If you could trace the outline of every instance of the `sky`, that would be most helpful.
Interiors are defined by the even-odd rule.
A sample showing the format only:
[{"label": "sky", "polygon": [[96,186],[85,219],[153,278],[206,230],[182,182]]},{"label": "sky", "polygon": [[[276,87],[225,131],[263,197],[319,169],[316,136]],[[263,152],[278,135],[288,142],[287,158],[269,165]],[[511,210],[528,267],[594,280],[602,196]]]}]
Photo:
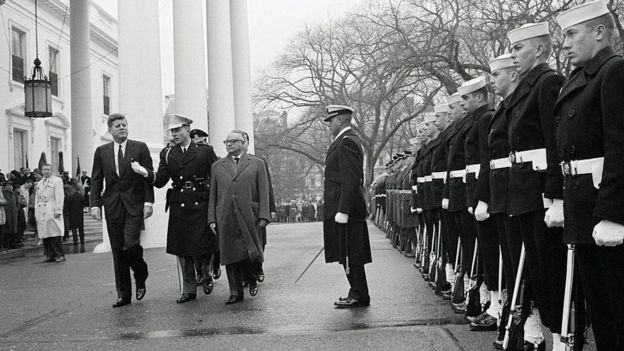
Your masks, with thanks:
[{"label": "sky", "polygon": [[[365,0],[248,0],[249,31],[250,45],[250,62],[253,82],[263,69],[277,59],[286,46],[289,39],[302,30],[306,24],[310,25],[327,23],[331,19],[339,19],[363,4]],[[172,1],[187,1],[185,0],[157,0],[160,11],[162,80],[164,94],[174,93],[173,58],[173,40]],[[114,16],[117,16],[117,0],[94,0],[101,6]],[[223,0],[209,0],[213,1],[225,1]]]}]

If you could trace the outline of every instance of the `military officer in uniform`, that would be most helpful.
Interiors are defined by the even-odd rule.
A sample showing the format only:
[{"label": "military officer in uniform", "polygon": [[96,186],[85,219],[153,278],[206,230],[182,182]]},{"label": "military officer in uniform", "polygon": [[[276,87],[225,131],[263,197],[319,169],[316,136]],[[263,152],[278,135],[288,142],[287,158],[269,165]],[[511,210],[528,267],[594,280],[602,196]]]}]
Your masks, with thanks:
[{"label": "military officer in uniform", "polygon": [[507,33],[511,48],[511,54],[521,81],[510,98],[507,113],[509,119],[510,173],[508,214],[513,216],[514,225],[520,228],[526,252],[526,260],[532,296],[537,307],[525,324],[525,339],[530,339],[534,347],[542,348],[543,338],[537,316],[538,309],[541,321],[553,334],[554,343],[558,347],[563,299],[563,288],[565,277],[565,247],[562,242],[563,209],[562,205],[563,183],[555,139],[555,123],[553,108],[564,79],[550,68],[547,62],[552,46],[552,42],[547,22],[526,24]]},{"label": "military officer in uniform", "polygon": [[351,288],[347,296],[339,298],[333,305],[337,308],[350,308],[370,305],[370,299],[364,266],[372,261],[369,238],[366,220],[366,205],[363,192],[363,153],[361,144],[356,134],[350,127],[353,109],[347,106],[331,105],[327,107],[327,116],[324,120],[328,123],[334,139],[328,150],[325,164],[325,175],[324,194],[325,204],[323,228],[324,232],[325,258],[327,263],[338,262],[343,265]]},{"label": "military officer in uniform", "polygon": [[[194,264],[194,257],[209,257],[216,248],[216,239],[208,225],[208,202],[210,190],[209,185],[211,174],[211,166],[218,159],[211,146],[203,143],[195,143],[190,137],[189,133],[192,120],[179,114],[172,114],[167,116],[167,128],[171,131],[175,145],[171,147],[167,147],[161,151],[159,167],[156,172],[144,168],[137,162],[132,162],[132,168],[135,172],[144,176],[150,184],[160,188],[172,181],[172,188],[167,191],[167,206],[170,211],[167,235],[167,253],[176,255],[181,273],[181,294],[176,303],[185,303],[196,299],[196,286]],[[204,293],[211,294],[213,283],[209,276],[204,283]]]},{"label": "military officer in uniform", "polygon": [[624,212],[621,207],[624,202],[624,100],[621,95],[624,90],[624,60],[614,52],[610,44],[617,34],[613,17],[603,1],[593,1],[573,8],[560,14],[557,19],[565,39],[563,45],[570,61],[575,68],[561,90],[554,109],[557,122],[557,145],[564,175],[564,242],[575,245],[578,272],[586,300],[594,336],[598,350],[624,350]]}]

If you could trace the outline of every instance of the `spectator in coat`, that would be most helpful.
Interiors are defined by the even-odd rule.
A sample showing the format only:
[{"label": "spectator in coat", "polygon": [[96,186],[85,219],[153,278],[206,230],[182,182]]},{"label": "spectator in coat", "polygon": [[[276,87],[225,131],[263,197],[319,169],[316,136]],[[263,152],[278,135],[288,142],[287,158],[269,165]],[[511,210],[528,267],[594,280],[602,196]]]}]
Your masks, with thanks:
[{"label": "spectator in coat", "polygon": [[39,236],[43,238],[45,259],[43,262],[61,262],[65,261],[61,238],[64,232],[63,211],[64,196],[63,187],[63,181],[58,177],[52,175],[51,164],[46,164],[42,166],[43,179],[37,183],[35,202],[35,210],[37,221],[37,225]]}]

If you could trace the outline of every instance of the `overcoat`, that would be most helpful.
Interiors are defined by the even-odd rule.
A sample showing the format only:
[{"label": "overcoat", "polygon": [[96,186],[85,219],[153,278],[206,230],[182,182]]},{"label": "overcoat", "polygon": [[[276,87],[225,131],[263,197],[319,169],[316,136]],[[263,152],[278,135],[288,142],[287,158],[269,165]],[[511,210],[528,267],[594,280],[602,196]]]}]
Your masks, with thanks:
[{"label": "overcoat", "polygon": [[472,173],[466,175],[466,207],[476,208],[479,200],[487,202],[487,184],[490,180],[485,176],[478,174],[483,170],[489,167],[488,146],[487,142],[488,130],[488,126],[493,115],[493,111],[489,105],[483,105],[471,113],[472,117],[472,125],[466,134],[465,141],[465,153],[466,165],[480,164],[480,169],[479,173]]},{"label": "overcoat", "polygon": [[[493,214],[500,213],[506,213],[507,211],[509,184],[509,167],[503,168],[491,169],[488,164],[486,168],[481,168],[480,176],[488,180],[485,185],[488,189],[481,189],[486,192],[488,197],[484,199],[483,193],[479,193],[479,200],[488,203],[488,212]],[[509,96],[505,100],[501,101],[489,124],[488,142],[489,156],[489,160],[495,160],[509,157],[508,124],[508,119],[506,113],[507,106],[509,102]]]},{"label": "overcoat", "polygon": [[624,100],[621,95],[624,90],[624,59],[614,54],[610,48],[605,48],[585,65],[574,70],[562,89],[554,109],[557,122],[557,142],[559,155],[564,162],[605,157],[601,178],[599,173],[570,176],[565,176],[564,205],[564,241],[568,243],[595,243],[592,237],[593,227],[602,219],[624,224],[624,211],[622,207],[624,199]]},{"label": "overcoat", "polygon": [[467,115],[457,122],[455,129],[450,132],[447,141],[447,171],[448,175],[444,190],[445,197],[449,199],[449,204],[448,211],[453,212],[466,209],[466,189],[465,178],[450,178],[450,171],[465,170],[466,166],[465,153],[465,138],[466,134],[472,125],[472,117]]},{"label": "overcoat", "polygon": [[[432,141],[430,146],[431,152],[431,173],[437,173],[446,172],[446,139],[451,129],[448,127],[440,133],[437,138]],[[430,201],[433,209],[440,209],[443,197],[444,183],[446,179],[433,179],[431,185]]]},{"label": "overcoat", "polygon": [[[47,238],[60,236],[64,236],[64,221],[62,216],[64,201],[64,196],[63,181],[58,177],[53,175],[48,178],[44,178],[40,181],[36,183],[35,212],[37,223],[38,236],[41,238]],[[55,218],[55,213],[61,214]]]},{"label": "overcoat", "polygon": [[526,162],[512,165],[510,173],[510,182],[508,210],[509,215],[518,215],[542,209],[544,208],[543,197],[551,199],[563,199],[563,182],[556,145],[555,134],[555,125],[553,108],[564,79],[544,62],[529,71],[522,79],[512,94],[507,111],[510,151],[523,151],[546,148],[547,171],[535,171],[531,162]]},{"label": "overcoat", "polygon": [[209,229],[207,220],[209,193],[209,184],[211,176],[211,165],[218,159],[211,145],[191,142],[184,153],[179,145],[163,149],[160,154],[159,166],[157,172],[148,172],[148,182],[159,188],[164,187],[171,179],[173,187],[168,190],[166,207],[169,211],[166,252],[178,256],[200,256],[209,254],[216,250],[216,237]]},{"label": "overcoat", "polygon": [[[324,218],[324,234],[325,256],[326,262],[337,262],[344,264],[347,253],[350,265],[363,265],[372,261],[368,230],[366,220],[366,207],[363,184],[363,153],[360,142],[355,132],[349,129],[337,138],[331,145],[328,150],[325,163],[324,197],[325,201]],[[337,212],[349,214],[348,224],[337,224],[334,219]]]},{"label": "overcoat", "polygon": [[259,219],[270,221],[269,192],[269,183],[265,165],[261,159],[242,153],[238,165],[229,156],[220,159],[212,165],[212,174],[210,182],[210,194],[208,210],[208,223],[216,223],[222,264],[227,265],[246,260],[261,262],[263,258],[262,244],[258,228]]}]

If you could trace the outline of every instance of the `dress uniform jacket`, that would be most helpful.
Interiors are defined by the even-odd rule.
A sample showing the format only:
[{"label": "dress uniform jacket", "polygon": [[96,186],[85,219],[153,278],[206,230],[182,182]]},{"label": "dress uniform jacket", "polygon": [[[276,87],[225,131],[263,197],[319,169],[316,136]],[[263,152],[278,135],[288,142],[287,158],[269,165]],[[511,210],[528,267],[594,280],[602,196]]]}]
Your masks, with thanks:
[{"label": "dress uniform jacket", "polygon": [[411,213],[411,164],[414,163],[409,161],[415,158],[413,157],[406,158],[401,181],[402,182],[401,186],[402,192],[401,199],[402,197],[402,213],[403,221],[402,226],[406,228],[412,228],[418,226],[418,218],[416,214]]},{"label": "dress uniform jacket", "polygon": [[604,164],[601,179],[597,168],[595,173],[565,177],[564,206],[565,214],[564,240],[569,243],[595,243],[592,237],[593,227],[602,219],[624,224],[624,212],[622,208],[624,201],[624,100],[621,95],[624,90],[624,60],[608,48],[601,51],[583,67],[575,69],[561,91],[554,110],[558,122],[557,133],[559,155],[564,162],[604,157]]},{"label": "dress uniform jacket", "polygon": [[466,165],[480,164],[479,173],[470,173],[466,175],[466,207],[476,208],[479,200],[487,202],[488,195],[487,190],[488,178],[480,174],[481,170],[489,167],[488,143],[488,126],[493,115],[493,111],[489,105],[483,105],[471,113],[472,117],[472,125],[466,134],[465,143],[465,151]]},{"label": "dress uniform jacket", "polygon": [[148,182],[160,188],[165,186],[171,178],[172,188],[167,191],[167,206],[170,212],[168,224],[166,253],[180,256],[199,256],[209,254],[216,249],[216,239],[209,228],[207,219],[211,166],[217,159],[212,146],[205,144],[191,142],[184,154],[180,145],[164,148],[160,154],[160,162],[157,172],[148,172]]},{"label": "dress uniform jacket", "polygon": [[[481,189],[485,192],[486,190],[489,197],[484,198],[482,192],[479,192],[479,200],[488,203],[488,212],[493,214],[500,213],[506,213],[507,211],[509,184],[509,167],[505,168],[491,169],[488,163],[485,169],[482,165],[479,177],[483,179],[490,179],[485,185],[488,189]],[[488,144],[489,152],[489,160],[495,160],[509,157],[508,120],[506,113],[507,106],[509,102],[509,96],[506,100],[501,101],[489,124]]]},{"label": "dress uniform jacket", "polygon": [[411,166],[410,181],[412,187],[410,203],[411,208],[419,208],[418,193],[418,184],[417,180],[418,176],[418,171],[420,155],[422,148],[415,153],[414,160]]},{"label": "dress uniform jacket", "polygon": [[426,177],[425,181],[423,184],[423,197],[422,206],[423,210],[430,210],[435,208],[434,206],[432,197],[433,183],[431,179],[432,149],[433,146],[432,141],[434,140],[430,140],[427,144],[425,148],[426,152],[423,156],[422,163],[422,169],[421,171],[422,177]]},{"label": "dress uniform jacket", "polygon": [[[451,129],[446,127],[430,144],[431,154],[431,174],[446,172],[446,139]],[[432,209],[440,209],[443,195],[445,179],[437,179],[433,178],[430,188],[430,200]]]},{"label": "dress uniform jacket", "polygon": [[563,191],[563,181],[558,159],[555,136],[555,125],[553,108],[564,79],[549,67],[547,63],[543,63],[531,69],[521,81],[511,97],[507,113],[509,120],[509,134],[510,152],[522,151],[546,148],[547,170],[539,172],[534,171],[531,162],[511,165],[510,188],[508,211],[509,215],[519,215],[544,208],[543,197],[553,199],[562,199]]},{"label": "dress uniform jacket", "polygon": [[463,178],[450,178],[450,171],[465,170],[466,166],[465,159],[465,138],[466,134],[472,125],[472,117],[468,115],[457,123],[457,127],[449,133],[449,137],[447,143],[447,172],[449,173],[445,187],[445,195],[448,194],[449,204],[448,211],[452,212],[466,209],[466,187]]},{"label": "dress uniform jacket", "polygon": [[[368,230],[366,220],[366,203],[364,198],[363,177],[363,153],[359,139],[353,130],[349,129],[337,138],[331,145],[328,150],[325,163],[324,197],[325,201],[324,220],[324,234],[325,256],[326,263],[337,262],[344,264],[347,253],[350,265],[363,265],[372,261]],[[349,215],[348,224],[340,224],[335,222],[335,216],[338,211]]]}]

